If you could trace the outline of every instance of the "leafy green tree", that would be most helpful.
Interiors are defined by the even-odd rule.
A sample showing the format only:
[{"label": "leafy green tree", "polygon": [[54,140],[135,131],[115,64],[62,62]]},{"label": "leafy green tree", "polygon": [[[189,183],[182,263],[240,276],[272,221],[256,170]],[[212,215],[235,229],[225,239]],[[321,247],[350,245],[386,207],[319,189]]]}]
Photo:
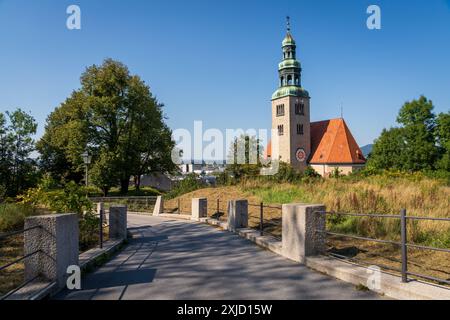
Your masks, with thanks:
[{"label": "leafy green tree", "polygon": [[403,170],[416,171],[426,169],[434,169],[438,155],[438,149],[436,146],[434,133],[435,121],[435,114],[432,112],[434,107],[431,101],[422,96],[418,100],[414,100],[406,103],[401,109],[397,118],[397,122],[403,126],[403,131],[404,143],[402,151]]},{"label": "leafy green tree", "polygon": [[43,167],[57,177],[64,179],[71,177],[78,181],[82,180],[84,167],[81,155],[86,149],[94,157],[91,172],[93,182],[105,192],[119,181],[122,193],[127,193],[131,176],[138,176],[137,186],[139,186],[141,175],[157,171],[168,172],[174,170],[175,166],[170,157],[174,144],[171,138],[171,132],[164,122],[163,107],[151,93],[149,88],[137,75],[131,75],[127,67],[119,62],[107,58],[101,66],[89,66],[81,77],[81,88],[73,93],[69,98],[49,116],[44,137],[39,141],[38,148],[41,153]]},{"label": "leafy green tree", "polygon": [[235,138],[233,142],[231,143],[228,155],[228,164],[226,170],[234,179],[239,180],[245,177],[254,177],[258,176],[262,166],[261,159],[263,155],[263,147],[259,139],[254,136],[242,135]]},{"label": "leafy green tree", "polygon": [[433,102],[422,96],[417,100],[405,103],[398,113],[397,122],[402,126],[392,128],[388,130],[384,129],[380,137],[376,140],[367,166],[376,169],[394,169],[410,171],[417,171],[429,169],[434,169],[439,155],[439,150],[436,144],[435,133],[436,119],[433,110]]},{"label": "leafy green tree", "polygon": [[403,162],[402,157],[405,155],[402,152],[404,148],[404,143],[405,143],[403,135],[402,128],[392,128],[388,130],[384,129],[378,139],[376,139],[369,160],[368,167],[388,169],[388,168],[401,170],[403,166]]},{"label": "leafy green tree", "polygon": [[37,125],[34,118],[19,108],[12,112],[7,111],[6,116],[0,113],[0,178],[3,186],[2,188],[8,196],[14,196],[26,189],[31,187],[36,183],[37,177],[37,173],[35,160],[30,157],[35,148],[33,136],[36,133]]},{"label": "leafy green tree", "polygon": [[436,120],[436,135],[438,143],[440,154],[440,158],[437,167],[442,170],[450,172],[450,112],[445,113],[440,113]]}]

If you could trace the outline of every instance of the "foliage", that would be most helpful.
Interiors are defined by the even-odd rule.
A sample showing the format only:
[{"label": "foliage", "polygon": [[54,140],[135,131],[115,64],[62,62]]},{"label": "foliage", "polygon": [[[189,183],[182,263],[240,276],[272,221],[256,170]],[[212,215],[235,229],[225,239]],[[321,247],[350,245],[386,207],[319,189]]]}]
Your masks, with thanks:
[{"label": "foliage", "polygon": [[79,237],[80,251],[82,252],[98,244],[99,238],[99,227],[100,221],[99,217],[95,215],[92,211],[89,211],[84,213],[79,221]]},{"label": "foliage", "polygon": [[[401,127],[395,127],[388,130],[384,129],[381,135],[375,142],[368,164],[369,168],[380,169],[395,169],[405,171],[433,170],[438,166],[446,167],[446,154],[448,154],[448,147],[446,143],[448,136],[447,130],[450,130],[449,121],[445,115],[440,115],[436,121],[436,115],[432,112],[434,107],[431,101],[422,96],[418,99],[410,102],[406,102],[399,112],[397,120]],[[440,141],[440,146],[435,142]]]},{"label": "foliage", "polygon": [[38,214],[37,213],[37,210],[31,206],[22,204],[12,203],[5,203],[0,205],[0,232],[4,232],[17,230],[23,228],[24,221],[26,217]]},{"label": "foliage", "polygon": [[182,180],[178,182],[175,186],[166,196],[167,199],[171,199],[183,194],[191,192],[204,187],[204,185],[197,175],[193,173],[188,175]]},{"label": "foliage", "polygon": [[258,175],[262,167],[261,161],[263,153],[263,148],[259,140],[254,136],[242,135],[235,138],[230,146],[227,163],[226,172],[233,179],[236,181],[243,179],[254,177]]},{"label": "foliage", "polygon": [[8,196],[14,196],[26,189],[35,185],[38,176],[37,173],[35,162],[30,156],[34,149],[34,141],[32,137],[36,132],[37,126],[34,118],[19,108],[12,112],[6,112],[6,116],[0,112],[0,179],[4,193]]},{"label": "foliage", "polygon": [[[54,177],[60,179],[80,181],[83,177],[84,166],[81,155],[86,149],[94,157],[91,172],[93,182],[106,193],[120,181],[122,194],[127,192],[131,175],[137,177],[157,171],[162,172],[174,170],[175,166],[171,160],[171,151],[174,145],[171,136],[171,132],[164,122],[163,105],[157,101],[146,84],[137,75],[131,75],[127,67],[119,62],[107,58],[101,66],[92,65],[81,75],[81,88],[73,92],[71,96],[49,116],[44,135],[37,146],[42,156],[42,167]],[[136,187],[139,188],[139,179],[135,179],[138,183]]]},{"label": "foliage", "polygon": [[64,184],[61,188],[55,189],[47,189],[45,183],[41,184],[36,188],[30,189],[23,195],[19,197],[21,199],[21,203],[41,207],[56,213],[77,213],[81,216],[85,212],[90,212],[93,208],[92,202],[87,198],[85,189],[72,181]]},{"label": "foliage", "polygon": [[438,143],[440,151],[441,157],[438,162],[437,166],[439,170],[450,172],[450,111],[446,113],[440,113],[437,117],[436,122],[436,126],[435,130]]},{"label": "foliage", "polygon": [[338,168],[340,167],[335,167],[330,173],[330,177],[333,178],[337,179],[343,176],[342,175],[342,174],[340,169]]}]

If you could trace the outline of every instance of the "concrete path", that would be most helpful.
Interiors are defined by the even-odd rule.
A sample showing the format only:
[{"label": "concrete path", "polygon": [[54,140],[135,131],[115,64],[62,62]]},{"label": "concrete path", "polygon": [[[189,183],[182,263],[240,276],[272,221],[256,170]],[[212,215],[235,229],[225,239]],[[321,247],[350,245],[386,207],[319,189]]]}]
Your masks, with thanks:
[{"label": "concrete path", "polygon": [[82,280],[82,291],[64,291],[55,298],[60,299],[106,299],[110,300],[131,299],[210,299],[215,300],[228,299],[232,300],[253,299],[379,299],[374,293],[357,291],[353,286],[313,271],[268,251],[261,249],[254,244],[231,233],[221,231],[207,225],[191,222],[145,216],[129,215],[129,227],[134,236],[129,245],[109,262],[95,272],[88,275]]}]

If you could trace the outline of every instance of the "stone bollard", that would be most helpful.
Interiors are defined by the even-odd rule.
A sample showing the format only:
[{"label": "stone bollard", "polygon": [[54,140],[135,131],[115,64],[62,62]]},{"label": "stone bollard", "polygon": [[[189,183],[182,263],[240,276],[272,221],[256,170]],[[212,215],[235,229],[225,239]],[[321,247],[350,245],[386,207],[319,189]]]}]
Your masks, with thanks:
[{"label": "stone bollard", "polygon": [[25,267],[25,280],[30,280],[39,275],[43,276],[50,281],[55,281],[59,289],[65,287],[68,275],[67,268],[72,265],[78,266],[79,262],[79,239],[78,214],[54,214],[50,215],[36,216],[26,218],[25,223],[25,229],[39,226],[41,227],[24,232],[24,254],[27,255],[37,251],[40,252],[25,259],[24,263]]},{"label": "stone bollard", "polygon": [[110,239],[127,239],[127,205],[116,205],[110,207],[109,212],[109,235]]},{"label": "stone bollard", "polygon": [[207,198],[193,198],[192,201],[192,218],[190,219],[197,221],[201,218],[203,218],[207,217]]},{"label": "stone bollard", "polygon": [[325,251],[326,235],[317,231],[325,231],[326,213],[322,212],[326,210],[324,205],[287,204],[286,204],[282,205],[282,252],[285,257],[300,263],[305,263],[307,256],[311,256],[319,254]]},{"label": "stone bollard", "polygon": [[154,216],[156,216],[163,213],[164,209],[164,203],[163,198],[162,196],[158,196],[156,201],[153,213]]},{"label": "stone bollard", "polygon": [[248,200],[229,200],[228,203],[228,231],[235,231],[240,228],[248,228]]}]

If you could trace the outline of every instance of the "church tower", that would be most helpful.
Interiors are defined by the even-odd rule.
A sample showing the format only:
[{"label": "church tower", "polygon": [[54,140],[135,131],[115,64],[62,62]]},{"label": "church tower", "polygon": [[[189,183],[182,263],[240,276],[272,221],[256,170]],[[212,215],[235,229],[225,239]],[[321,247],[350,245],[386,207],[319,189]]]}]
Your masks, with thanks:
[{"label": "church tower", "polygon": [[[301,87],[301,66],[300,62],[296,60],[296,44],[291,34],[289,16],[287,19],[287,33],[282,43],[283,58],[278,67],[279,75],[279,87],[272,96],[272,128],[278,133],[278,153],[280,161],[288,163],[294,168],[300,170],[304,170],[308,164],[311,151],[310,97],[308,92]],[[271,148],[277,148],[273,144]]]}]

